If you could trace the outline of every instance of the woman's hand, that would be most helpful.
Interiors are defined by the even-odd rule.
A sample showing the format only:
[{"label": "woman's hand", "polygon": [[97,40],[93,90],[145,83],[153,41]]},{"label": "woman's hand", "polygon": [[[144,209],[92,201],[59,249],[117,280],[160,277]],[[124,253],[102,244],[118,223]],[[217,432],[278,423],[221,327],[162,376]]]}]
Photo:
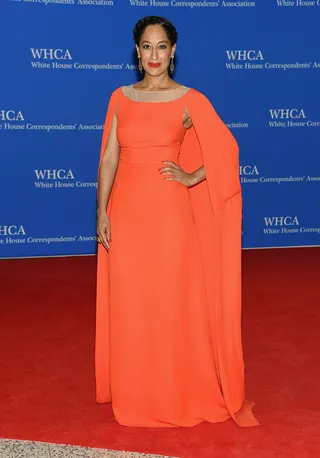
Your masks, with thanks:
[{"label": "woman's hand", "polygon": [[183,170],[183,169],[173,162],[169,161],[164,161],[164,163],[168,165],[159,169],[161,174],[165,176],[165,180],[175,181],[179,182],[187,187],[191,187],[197,183],[196,179],[193,174],[194,173],[188,173]]},{"label": "woman's hand", "polygon": [[100,216],[98,212],[97,230],[98,238],[98,242],[100,243],[109,251],[110,247],[109,243],[111,239],[111,226],[109,217],[105,214],[104,214]]}]

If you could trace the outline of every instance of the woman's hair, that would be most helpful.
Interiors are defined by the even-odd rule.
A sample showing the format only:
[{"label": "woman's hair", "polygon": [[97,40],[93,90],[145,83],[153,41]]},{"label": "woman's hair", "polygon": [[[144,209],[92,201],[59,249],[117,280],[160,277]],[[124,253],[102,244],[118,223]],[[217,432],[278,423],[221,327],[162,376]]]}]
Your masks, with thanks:
[{"label": "woman's hair", "polygon": [[145,30],[149,25],[155,25],[159,24],[165,29],[167,36],[172,46],[176,43],[178,38],[178,34],[175,27],[170,21],[163,17],[157,16],[148,16],[139,20],[136,24],[133,31],[133,35],[135,44],[139,46],[140,41],[141,37]]}]

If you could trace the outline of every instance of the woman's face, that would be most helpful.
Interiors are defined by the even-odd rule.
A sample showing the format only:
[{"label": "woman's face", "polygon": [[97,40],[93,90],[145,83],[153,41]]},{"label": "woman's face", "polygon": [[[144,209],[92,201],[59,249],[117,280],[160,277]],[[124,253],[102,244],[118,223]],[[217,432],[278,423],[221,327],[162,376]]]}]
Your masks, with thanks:
[{"label": "woman's face", "polygon": [[158,25],[149,25],[142,34],[139,46],[136,46],[138,55],[141,57],[142,64],[145,72],[152,76],[158,76],[166,72],[170,63],[170,58],[175,54],[176,45],[172,46],[168,38],[165,30],[162,26],[157,24]]}]

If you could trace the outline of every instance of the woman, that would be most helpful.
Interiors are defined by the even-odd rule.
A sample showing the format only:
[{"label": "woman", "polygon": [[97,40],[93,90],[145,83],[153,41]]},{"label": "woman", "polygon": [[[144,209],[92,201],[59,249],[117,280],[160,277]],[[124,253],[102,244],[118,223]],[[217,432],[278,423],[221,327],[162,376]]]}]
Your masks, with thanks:
[{"label": "woman", "polygon": [[203,421],[220,422],[232,417],[240,426],[250,426],[258,424],[252,413],[252,404],[245,400],[241,334],[240,269],[241,247],[241,193],[238,174],[238,149],[235,140],[203,94],[172,81],[168,72],[173,72],[177,33],[173,25],[163,17],[151,16],[140,20],[133,29],[140,69],[145,76],[138,84],[116,88],[110,99],[102,142],[98,182],[98,242],[96,357],[97,402],[111,402],[116,420],[122,425],[151,427],[193,426]]}]

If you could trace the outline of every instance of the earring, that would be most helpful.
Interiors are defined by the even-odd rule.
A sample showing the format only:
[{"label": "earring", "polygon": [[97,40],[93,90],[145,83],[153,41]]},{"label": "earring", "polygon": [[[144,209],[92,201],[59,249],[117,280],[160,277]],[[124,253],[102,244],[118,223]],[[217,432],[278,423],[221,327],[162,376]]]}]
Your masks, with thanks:
[{"label": "earring", "polygon": [[170,69],[171,74],[173,74],[175,68],[174,63],[174,56],[171,56]]},{"label": "earring", "polygon": [[139,61],[138,68],[140,72],[141,74],[143,70],[143,68],[140,56],[138,56]]}]

